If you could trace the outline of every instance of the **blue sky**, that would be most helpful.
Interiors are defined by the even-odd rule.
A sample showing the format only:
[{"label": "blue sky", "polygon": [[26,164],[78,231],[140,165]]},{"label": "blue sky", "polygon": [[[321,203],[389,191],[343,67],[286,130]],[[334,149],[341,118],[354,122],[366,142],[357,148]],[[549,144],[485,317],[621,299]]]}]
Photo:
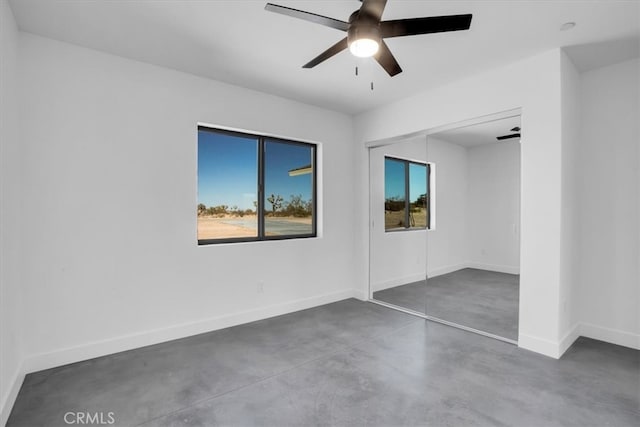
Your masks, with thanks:
[{"label": "blue sky", "polygon": [[410,163],[410,201],[414,202],[423,194],[427,194],[427,170],[426,166]]},{"label": "blue sky", "polygon": [[[203,131],[199,131],[198,144],[198,202],[210,206],[226,205],[230,207],[236,206],[241,209],[254,209],[253,202],[257,200],[257,176],[258,142],[257,138],[249,138]],[[288,171],[311,164],[311,147],[281,143],[267,140],[265,152],[265,188],[267,196],[272,193],[282,195],[285,201],[289,201],[290,195],[302,194],[304,200],[311,200],[312,174],[290,177]],[[272,207],[266,203],[267,211]]]},{"label": "blue sky", "polygon": [[[312,161],[311,155],[312,151],[310,147],[306,146],[288,144],[267,140],[265,148],[265,193],[267,198],[271,194],[280,194],[286,202],[289,200],[291,195],[302,195],[302,199],[306,201],[311,200],[312,184],[312,174],[308,174],[290,177],[289,172],[290,170],[310,165]],[[267,202],[266,207],[268,211],[271,207],[271,205]]]},{"label": "blue sky", "polygon": [[385,199],[391,199],[404,200],[405,196],[405,163],[391,159],[385,158]]},{"label": "blue sky", "polygon": [[[403,200],[405,195],[405,163],[403,162],[387,158],[385,158],[385,199],[395,198],[399,200]],[[427,194],[427,181],[426,166],[410,163],[409,166],[409,179],[410,201],[415,202],[421,194]]]}]

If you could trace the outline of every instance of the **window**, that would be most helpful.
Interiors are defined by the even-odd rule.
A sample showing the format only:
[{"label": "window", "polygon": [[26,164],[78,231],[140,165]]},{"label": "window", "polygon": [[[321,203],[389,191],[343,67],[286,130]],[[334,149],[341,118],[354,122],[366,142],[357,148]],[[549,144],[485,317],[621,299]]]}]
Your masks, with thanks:
[{"label": "window", "polygon": [[198,186],[197,231],[198,245],[217,243],[311,237],[316,237],[316,146],[311,144],[233,132],[198,126]]},{"label": "window", "polygon": [[389,157],[385,157],[385,231],[394,231],[412,229],[423,229],[430,228],[430,200],[429,187],[430,165],[408,160]]}]

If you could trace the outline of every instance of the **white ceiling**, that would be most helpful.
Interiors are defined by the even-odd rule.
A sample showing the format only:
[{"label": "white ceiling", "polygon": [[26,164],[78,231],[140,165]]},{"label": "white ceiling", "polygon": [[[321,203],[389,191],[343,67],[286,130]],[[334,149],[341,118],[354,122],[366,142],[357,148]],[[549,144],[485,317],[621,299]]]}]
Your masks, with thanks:
[{"label": "white ceiling", "polygon": [[[383,16],[385,20],[450,14],[473,13],[471,30],[456,32],[388,39],[387,43],[405,72],[391,79],[372,59],[360,60],[360,77],[353,75],[357,60],[345,51],[313,69],[301,69],[302,65],[342,38],[344,32],[265,11],[266,0],[9,0],[21,30],[134,59],[352,114],[362,112],[421,91],[554,48],[640,38],[640,0],[572,0],[536,1],[508,0],[446,1],[389,0]],[[351,13],[360,6],[359,1],[270,0],[277,4],[304,10],[346,21]],[[573,20],[578,25],[570,31],[560,32],[560,25]],[[581,56],[599,55],[583,49]],[[373,79],[375,91],[369,90]]]},{"label": "white ceiling", "polygon": [[510,139],[499,142],[495,137],[517,133],[511,131],[512,128],[521,126],[520,121],[520,116],[505,118],[462,127],[448,130],[433,134],[429,136],[465,147],[472,147],[489,144],[519,142],[521,139]]}]

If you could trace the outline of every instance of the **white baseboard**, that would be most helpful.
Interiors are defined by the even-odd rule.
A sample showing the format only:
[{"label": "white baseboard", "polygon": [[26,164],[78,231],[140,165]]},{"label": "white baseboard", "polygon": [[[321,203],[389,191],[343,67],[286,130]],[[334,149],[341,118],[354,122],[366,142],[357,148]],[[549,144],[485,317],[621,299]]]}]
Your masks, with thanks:
[{"label": "white baseboard", "polygon": [[365,291],[360,289],[354,289],[353,292],[353,297],[361,301],[369,301],[368,292]]},{"label": "white baseboard", "polygon": [[355,289],[349,289],[331,293],[269,306],[178,325],[94,342],[41,354],[33,355],[25,359],[23,365],[23,373],[29,373],[77,362],[119,352],[133,349],[221,329],[268,318],[310,308],[358,296]]},{"label": "white baseboard", "polygon": [[[520,266],[509,266],[488,264],[476,262],[466,262],[457,264],[432,268],[428,268],[427,272],[427,276],[431,278],[454,272],[466,268],[473,268],[483,270],[514,274],[519,274]],[[373,284],[372,288],[374,292],[397,286],[403,284],[409,283],[424,279],[424,277],[421,273],[420,275],[413,275],[387,280]]]},{"label": "white baseboard", "polygon": [[9,391],[4,399],[0,404],[0,426],[5,426],[7,422],[12,409],[20,389],[23,383],[25,375],[21,366],[10,381],[11,387]]},{"label": "white baseboard", "polygon": [[519,347],[558,359],[563,355],[580,336],[594,339],[609,343],[640,350],[640,334],[608,328],[586,323],[576,323],[557,343],[549,340],[524,334],[519,334],[518,345]]},{"label": "white baseboard", "polygon": [[425,280],[426,273],[422,273],[416,274],[399,277],[372,284],[372,288],[373,292],[375,292],[394,287],[418,281]]},{"label": "white baseboard", "polygon": [[552,341],[538,337],[520,333],[518,339],[518,347],[551,357],[555,359],[559,359],[561,355],[560,350],[560,343],[558,342]]},{"label": "white baseboard", "polygon": [[520,269],[519,266],[510,266],[489,264],[477,262],[465,262],[463,263],[447,266],[437,267],[432,269],[428,269],[428,277],[431,278],[450,273],[466,268],[471,268],[489,271],[499,272],[511,274],[519,274]]},{"label": "white baseboard", "polygon": [[581,323],[576,323],[560,340],[558,347],[558,353],[560,357],[562,356],[581,335]]},{"label": "white baseboard", "polygon": [[[513,267],[475,263],[470,263],[467,262],[458,264],[439,267],[427,270],[427,277],[432,278],[454,272],[466,268],[474,268],[491,271],[502,272],[513,274],[519,274],[519,267]],[[418,281],[424,280],[424,274],[422,273],[392,279],[374,283],[371,286],[373,292],[375,292]],[[362,299],[366,300],[367,298]]]},{"label": "white baseboard", "polygon": [[467,263],[463,263],[459,264],[432,268],[427,271],[428,278],[431,278],[450,273],[466,268],[467,268]]},{"label": "white baseboard", "polygon": [[633,333],[625,331],[603,327],[587,323],[580,323],[580,335],[585,337],[607,342],[610,343],[635,349],[640,350],[640,334]]},{"label": "white baseboard", "polygon": [[468,262],[466,265],[467,268],[471,268],[490,271],[505,273],[512,274],[520,274],[520,267],[518,266],[496,265],[477,262]]}]

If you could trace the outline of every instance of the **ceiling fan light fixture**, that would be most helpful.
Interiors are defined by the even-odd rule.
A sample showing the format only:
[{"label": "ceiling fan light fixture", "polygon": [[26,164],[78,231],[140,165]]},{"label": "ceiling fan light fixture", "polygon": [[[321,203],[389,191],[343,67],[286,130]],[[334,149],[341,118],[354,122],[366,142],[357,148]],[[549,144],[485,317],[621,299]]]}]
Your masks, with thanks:
[{"label": "ceiling fan light fixture", "polygon": [[363,58],[370,57],[374,55],[378,52],[379,48],[379,44],[377,40],[366,38],[360,38],[362,39],[354,40],[349,46],[349,50],[354,56]]},{"label": "ceiling fan light fixture", "polygon": [[381,41],[381,37],[378,25],[379,24],[366,21],[355,21],[354,15],[350,18],[352,22],[347,34],[347,39],[350,52],[355,56],[364,58],[371,57],[377,53],[380,47]]}]

